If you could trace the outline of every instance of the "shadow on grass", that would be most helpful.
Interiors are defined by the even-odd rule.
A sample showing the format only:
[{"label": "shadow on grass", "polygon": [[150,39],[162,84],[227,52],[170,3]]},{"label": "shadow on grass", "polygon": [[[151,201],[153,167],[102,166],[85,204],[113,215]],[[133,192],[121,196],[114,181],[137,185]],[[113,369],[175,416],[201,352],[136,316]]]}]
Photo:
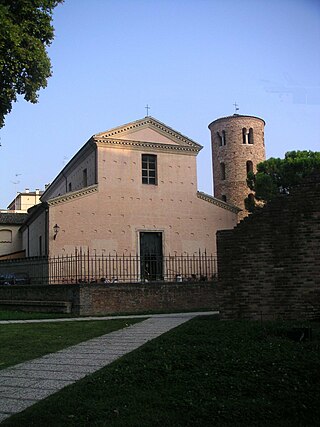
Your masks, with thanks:
[{"label": "shadow on grass", "polygon": [[[297,342],[278,334],[279,324],[252,322],[223,322],[211,317],[199,317],[163,335],[101,370],[4,422],[3,426],[145,426],[274,426],[319,426],[320,376],[319,340],[320,324],[313,323],[313,341]],[[292,324],[285,326],[291,328]]]}]

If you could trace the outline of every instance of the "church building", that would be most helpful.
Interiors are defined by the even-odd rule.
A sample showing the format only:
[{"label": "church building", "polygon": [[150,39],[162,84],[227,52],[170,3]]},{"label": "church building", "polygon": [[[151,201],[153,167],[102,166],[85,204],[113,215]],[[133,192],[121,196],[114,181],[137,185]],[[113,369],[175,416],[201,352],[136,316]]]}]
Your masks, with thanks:
[{"label": "church building", "polygon": [[27,257],[46,255],[52,256],[70,254],[77,248],[99,254],[118,254],[143,256],[150,251],[161,256],[180,254],[193,254],[205,251],[213,255],[216,251],[216,230],[233,228],[237,223],[239,208],[228,202],[197,191],[197,173],[196,158],[202,146],[154,118],[149,116],[141,119],[92,136],[75,155],[57,176],[41,196],[42,203],[30,209],[28,218],[21,229],[23,246]]}]

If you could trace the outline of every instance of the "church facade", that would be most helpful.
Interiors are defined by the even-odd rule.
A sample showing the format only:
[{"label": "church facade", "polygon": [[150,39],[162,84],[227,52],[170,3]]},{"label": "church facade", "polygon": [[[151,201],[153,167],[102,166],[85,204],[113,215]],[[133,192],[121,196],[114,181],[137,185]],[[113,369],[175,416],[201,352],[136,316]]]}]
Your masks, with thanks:
[{"label": "church facade", "polygon": [[216,231],[233,228],[237,223],[237,216],[240,209],[231,204],[197,191],[197,173],[196,158],[202,147],[197,143],[154,118],[148,116],[144,118],[92,136],[57,176],[41,197],[41,204],[29,210],[29,217],[21,228],[23,245],[27,257],[46,255],[52,256],[71,254],[77,248],[99,254],[118,254],[143,256],[147,251],[152,251],[161,256],[187,254],[191,255],[199,252],[216,253]]}]

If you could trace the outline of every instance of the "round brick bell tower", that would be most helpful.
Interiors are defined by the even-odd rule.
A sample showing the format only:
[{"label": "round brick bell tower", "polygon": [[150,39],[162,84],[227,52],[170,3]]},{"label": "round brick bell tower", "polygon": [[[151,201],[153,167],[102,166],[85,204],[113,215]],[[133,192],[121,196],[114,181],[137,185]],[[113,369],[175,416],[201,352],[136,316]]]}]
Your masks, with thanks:
[{"label": "round brick bell tower", "polygon": [[209,124],[211,134],[214,192],[215,197],[234,205],[242,209],[238,216],[239,220],[247,216],[248,212],[245,208],[244,199],[251,193],[246,183],[247,173],[250,171],[256,172],[256,168],[257,164],[265,160],[264,131],[265,121],[258,117],[235,114],[232,116],[220,118]]}]

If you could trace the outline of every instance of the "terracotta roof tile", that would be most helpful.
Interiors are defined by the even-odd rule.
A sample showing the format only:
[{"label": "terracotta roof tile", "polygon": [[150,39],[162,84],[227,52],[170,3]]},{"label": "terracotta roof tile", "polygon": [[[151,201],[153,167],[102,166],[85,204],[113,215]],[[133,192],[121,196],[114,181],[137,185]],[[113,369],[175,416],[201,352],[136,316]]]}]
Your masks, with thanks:
[{"label": "terracotta roof tile", "polygon": [[28,214],[26,213],[19,213],[13,212],[3,213],[4,212],[0,213],[0,224],[23,224],[26,219],[28,216]]}]

